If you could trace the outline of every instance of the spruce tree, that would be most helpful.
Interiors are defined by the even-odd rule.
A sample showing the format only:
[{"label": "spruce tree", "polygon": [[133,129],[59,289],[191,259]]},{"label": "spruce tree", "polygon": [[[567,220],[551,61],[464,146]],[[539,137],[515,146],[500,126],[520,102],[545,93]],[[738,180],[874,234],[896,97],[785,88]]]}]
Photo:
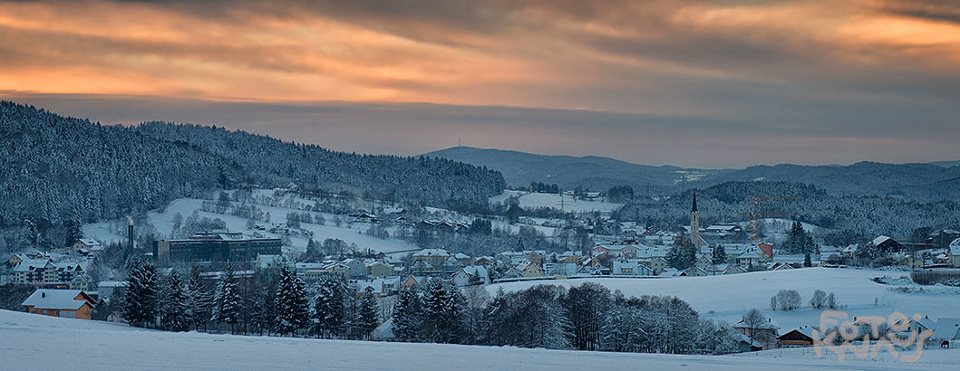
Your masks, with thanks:
[{"label": "spruce tree", "polygon": [[430,283],[425,302],[425,317],[423,323],[423,333],[426,341],[439,343],[444,341],[444,337],[445,333],[448,329],[447,322],[447,293],[441,279],[432,279]]},{"label": "spruce tree", "polygon": [[188,299],[179,276],[176,272],[172,272],[167,280],[167,293],[161,305],[160,316],[160,320],[162,328],[168,331],[188,331],[192,325],[189,316]]},{"label": "spruce tree", "polygon": [[137,266],[131,271],[125,296],[122,314],[123,318],[132,326],[137,327],[149,327],[154,325],[156,320],[156,302],[157,294],[156,269],[153,265],[147,264],[143,264]]},{"label": "spruce tree", "polygon": [[727,258],[724,246],[718,244],[713,248],[712,253],[712,263],[716,265],[717,264],[723,264],[727,262]]},{"label": "spruce tree", "polygon": [[234,272],[231,265],[227,265],[216,294],[212,318],[215,322],[228,324],[232,333],[236,332],[236,324],[239,323],[242,306],[240,295],[238,291],[234,276]]},{"label": "spruce tree", "polygon": [[675,240],[673,246],[668,251],[666,257],[669,266],[681,270],[689,268],[696,262],[696,258],[697,250],[690,240],[685,234],[681,233]]},{"label": "spruce tree", "polygon": [[420,338],[420,333],[423,321],[423,317],[422,313],[423,307],[421,299],[417,293],[409,289],[402,289],[399,293],[393,311],[393,333],[397,340],[405,342],[417,342]]},{"label": "spruce tree", "polygon": [[336,278],[324,277],[318,282],[317,293],[314,299],[313,309],[313,332],[319,336],[326,338],[331,337],[338,337],[343,335],[346,325],[346,301],[345,288],[342,280]]},{"label": "spruce tree", "polygon": [[354,325],[354,329],[360,339],[370,339],[373,332],[380,324],[379,304],[376,298],[373,294],[373,288],[368,286],[361,295],[355,315]]},{"label": "spruce tree", "polygon": [[447,291],[447,295],[445,305],[446,314],[444,324],[445,329],[443,341],[446,343],[452,343],[457,344],[465,342],[468,338],[466,331],[465,320],[466,300],[462,293],[456,287],[450,286]]},{"label": "spruce tree", "polygon": [[186,310],[187,317],[191,322],[192,329],[198,330],[202,329],[206,330],[206,326],[211,316],[211,307],[213,304],[213,299],[207,290],[202,280],[198,267],[192,267],[190,274],[190,278],[185,292],[187,301]]},{"label": "spruce tree", "polygon": [[284,335],[294,334],[298,331],[306,327],[309,321],[308,304],[306,297],[304,284],[302,280],[298,277],[285,266],[280,270],[280,279],[277,291],[276,300],[277,309],[276,324],[276,330],[279,334]]}]

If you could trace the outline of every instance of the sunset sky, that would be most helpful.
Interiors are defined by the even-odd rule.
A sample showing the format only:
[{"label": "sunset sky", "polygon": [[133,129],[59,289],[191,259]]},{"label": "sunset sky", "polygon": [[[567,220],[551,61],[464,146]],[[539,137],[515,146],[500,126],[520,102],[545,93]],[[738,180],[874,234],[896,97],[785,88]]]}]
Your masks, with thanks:
[{"label": "sunset sky", "polygon": [[707,1],[381,1],[355,0],[300,3],[281,1],[102,1],[92,2],[0,1],[0,97],[106,123],[132,123],[155,120],[214,124],[347,151],[412,155],[458,144],[560,154],[610,156],[631,162],[706,167],[738,167],[754,164],[793,163],[911,162],[960,160],[960,2],[891,0],[771,1],[747,0]]}]

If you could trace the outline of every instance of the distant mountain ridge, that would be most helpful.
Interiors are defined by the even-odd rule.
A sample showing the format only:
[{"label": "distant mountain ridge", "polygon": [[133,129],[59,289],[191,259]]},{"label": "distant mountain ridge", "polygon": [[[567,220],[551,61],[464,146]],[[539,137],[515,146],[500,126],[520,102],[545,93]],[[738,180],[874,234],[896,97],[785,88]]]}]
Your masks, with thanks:
[{"label": "distant mountain ridge", "polygon": [[509,186],[525,186],[534,181],[557,184],[564,189],[570,189],[579,186],[597,190],[605,190],[614,185],[630,185],[639,190],[648,186],[658,193],[666,192],[672,189],[680,178],[683,168],[672,166],[652,166],[635,164],[610,158],[595,156],[541,155],[509,150],[488,149],[460,146],[423,154],[427,157],[439,157],[486,167],[500,172]]},{"label": "distant mountain ridge", "polygon": [[[790,164],[753,166],[743,169],[694,169],[668,165],[658,166],[643,165],[597,156],[582,157],[532,154],[518,151],[467,147],[455,147],[428,153],[423,156],[441,157],[489,168],[501,172],[509,186],[524,186],[534,181],[558,184],[566,190],[579,186],[602,192],[615,185],[631,185],[640,196],[650,187],[649,192],[656,194],[673,194],[684,188],[704,188],[728,182],[765,180],[776,182],[794,182],[813,185],[835,195],[850,194],[864,196],[897,197],[909,200],[926,201],[949,200],[960,198],[960,165],[960,161],[945,161],[926,164],[890,164],[874,162],[861,162],[849,165],[794,165]],[[681,173],[687,173],[685,183],[680,183]]]}]

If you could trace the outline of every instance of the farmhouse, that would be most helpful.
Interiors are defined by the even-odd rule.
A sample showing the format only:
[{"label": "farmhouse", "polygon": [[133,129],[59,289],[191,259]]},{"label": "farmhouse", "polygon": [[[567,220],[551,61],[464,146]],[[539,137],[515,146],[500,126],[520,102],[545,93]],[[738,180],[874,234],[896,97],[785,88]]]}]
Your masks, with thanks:
[{"label": "farmhouse", "polygon": [[89,320],[96,301],[82,291],[78,290],[38,289],[21,304],[26,307],[29,313],[68,318],[84,319]]},{"label": "farmhouse", "polygon": [[806,326],[793,329],[779,336],[778,341],[780,347],[784,348],[807,347],[812,346],[814,342],[811,328]]}]

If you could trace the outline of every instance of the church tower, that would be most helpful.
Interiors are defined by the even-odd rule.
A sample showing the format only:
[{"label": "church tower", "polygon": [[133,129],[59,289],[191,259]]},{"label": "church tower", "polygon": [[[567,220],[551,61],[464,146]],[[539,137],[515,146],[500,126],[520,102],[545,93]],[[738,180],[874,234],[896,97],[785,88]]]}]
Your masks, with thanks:
[{"label": "church tower", "polygon": [[695,247],[700,247],[706,245],[705,241],[701,237],[699,234],[699,215],[697,205],[696,191],[694,189],[693,193],[692,206],[690,218],[691,220],[690,233],[690,237],[691,241]]}]

